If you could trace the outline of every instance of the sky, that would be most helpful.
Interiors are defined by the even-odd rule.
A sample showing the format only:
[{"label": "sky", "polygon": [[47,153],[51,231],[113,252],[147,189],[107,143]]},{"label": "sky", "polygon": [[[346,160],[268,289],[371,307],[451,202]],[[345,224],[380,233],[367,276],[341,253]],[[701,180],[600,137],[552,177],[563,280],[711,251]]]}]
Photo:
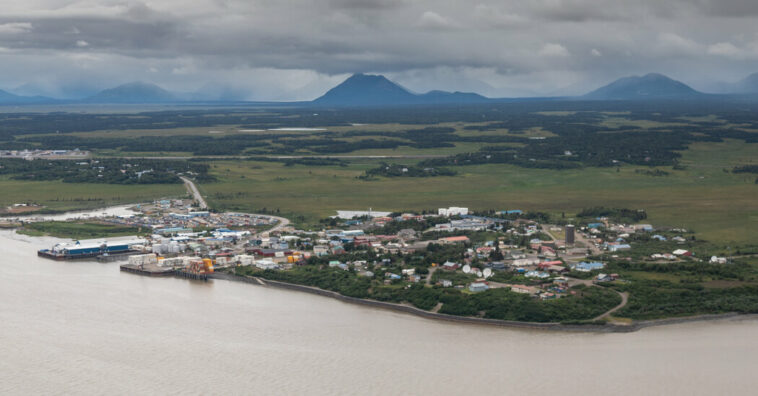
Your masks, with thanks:
[{"label": "sky", "polygon": [[70,98],[89,95],[101,89],[133,81],[151,82],[176,92],[198,92],[231,99],[264,100],[311,100],[356,72],[382,74],[418,93],[433,89],[472,91],[493,97],[571,95],[584,93],[623,76],[659,72],[711,93],[758,70],[758,0],[501,0],[497,1],[457,0],[115,0],[4,0],[0,17],[0,89],[18,93]]}]

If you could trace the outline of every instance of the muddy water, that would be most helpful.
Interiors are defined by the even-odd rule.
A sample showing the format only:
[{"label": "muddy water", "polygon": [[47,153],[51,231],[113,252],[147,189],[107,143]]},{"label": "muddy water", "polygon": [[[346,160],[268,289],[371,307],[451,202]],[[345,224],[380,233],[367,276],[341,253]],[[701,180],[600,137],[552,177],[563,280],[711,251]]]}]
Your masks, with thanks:
[{"label": "muddy water", "polygon": [[585,334],[530,331],[437,322],[408,315],[352,305],[314,295],[217,280],[205,283],[174,279],[154,279],[119,272],[117,263],[103,264],[91,261],[59,262],[38,258],[35,251],[59,241],[52,238],[31,238],[0,230],[0,394],[168,394],[173,393],[214,394],[576,394],[753,394],[758,383],[755,371],[758,352],[758,321],[738,320],[696,323],[650,328],[629,334]]}]

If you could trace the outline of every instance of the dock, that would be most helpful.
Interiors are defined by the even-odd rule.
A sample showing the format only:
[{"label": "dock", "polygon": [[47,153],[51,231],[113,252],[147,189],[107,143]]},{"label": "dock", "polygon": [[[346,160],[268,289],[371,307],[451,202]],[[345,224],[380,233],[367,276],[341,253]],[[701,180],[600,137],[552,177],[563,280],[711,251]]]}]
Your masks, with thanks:
[{"label": "dock", "polygon": [[145,276],[156,277],[161,277],[174,276],[186,279],[207,281],[209,278],[209,273],[203,272],[194,272],[183,269],[176,269],[169,267],[162,267],[155,265],[146,265],[124,264],[119,267],[121,271]]},{"label": "dock", "polygon": [[125,237],[116,237],[107,239],[100,239],[78,240],[71,242],[62,242],[58,243],[51,248],[38,250],[38,256],[51,259],[58,260],[87,259],[94,258],[105,255],[125,254],[130,253],[134,254],[139,253],[133,249],[133,246],[145,244],[146,239],[136,236],[129,236]]},{"label": "dock", "polygon": [[43,249],[38,251],[38,256],[50,259],[57,260],[69,260],[86,259],[90,259],[95,258],[103,254],[100,252],[96,252],[78,253],[74,254],[59,252],[54,252],[48,249]]},{"label": "dock", "polygon": [[108,262],[123,261],[128,260],[129,257],[133,255],[140,254],[140,252],[132,251],[132,252],[113,254],[105,254],[97,256],[96,258],[98,262]]},{"label": "dock", "polygon": [[124,264],[120,266],[120,270],[126,272],[147,276],[156,277],[162,277],[174,275],[177,271],[172,268],[165,267],[161,267],[154,265],[146,265],[142,266],[133,264]]},{"label": "dock", "polygon": [[194,272],[183,270],[179,270],[175,271],[175,276],[187,279],[207,281],[209,277],[209,274],[205,272]]},{"label": "dock", "polygon": [[107,262],[123,260],[127,260],[132,255],[141,253],[139,251],[131,250],[123,252],[106,254],[102,252],[72,253],[55,252],[49,249],[37,250],[37,256],[53,260],[88,260],[95,259],[101,262]]}]

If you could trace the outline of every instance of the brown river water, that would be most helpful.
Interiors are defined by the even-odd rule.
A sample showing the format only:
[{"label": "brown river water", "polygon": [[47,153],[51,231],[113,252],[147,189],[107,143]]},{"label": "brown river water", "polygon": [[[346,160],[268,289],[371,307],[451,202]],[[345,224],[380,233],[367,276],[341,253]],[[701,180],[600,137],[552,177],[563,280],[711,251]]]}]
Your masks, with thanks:
[{"label": "brown river water", "polygon": [[95,261],[57,262],[36,257],[36,249],[52,246],[56,238],[30,238],[9,231],[0,232],[0,394],[329,394],[353,395],[362,394],[544,394],[563,395],[628,394],[632,395],[755,394],[758,383],[758,320],[728,320],[691,323],[648,328],[632,333],[610,334],[551,332],[441,322],[384,310],[359,306],[305,293],[218,280],[203,283],[171,278],[150,278],[119,272],[118,263],[99,263]]}]

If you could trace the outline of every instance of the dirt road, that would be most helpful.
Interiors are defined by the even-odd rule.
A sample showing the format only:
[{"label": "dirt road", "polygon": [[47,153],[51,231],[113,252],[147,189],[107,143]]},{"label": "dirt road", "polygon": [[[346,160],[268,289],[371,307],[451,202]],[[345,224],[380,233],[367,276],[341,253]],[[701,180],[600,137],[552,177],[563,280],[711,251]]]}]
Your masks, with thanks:
[{"label": "dirt road", "polygon": [[[200,209],[208,209],[207,203],[200,193],[193,181],[185,177],[180,177],[184,182],[187,189],[189,193],[193,195],[195,201],[197,201]],[[252,214],[255,215],[268,217],[278,221],[277,225],[267,231],[270,232],[277,231],[282,229],[290,224],[290,222],[287,218],[265,214]]]},{"label": "dirt road", "polygon": [[593,319],[596,320],[600,320],[604,319],[608,317],[615,312],[627,305],[628,299],[628,293],[626,292],[616,292],[621,296],[622,300],[620,304],[597,317]]},{"label": "dirt road", "polygon": [[193,195],[195,201],[197,201],[200,209],[208,209],[208,206],[206,202],[195,185],[193,181],[185,177],[180,177],[183,181],[189,193]]}]

